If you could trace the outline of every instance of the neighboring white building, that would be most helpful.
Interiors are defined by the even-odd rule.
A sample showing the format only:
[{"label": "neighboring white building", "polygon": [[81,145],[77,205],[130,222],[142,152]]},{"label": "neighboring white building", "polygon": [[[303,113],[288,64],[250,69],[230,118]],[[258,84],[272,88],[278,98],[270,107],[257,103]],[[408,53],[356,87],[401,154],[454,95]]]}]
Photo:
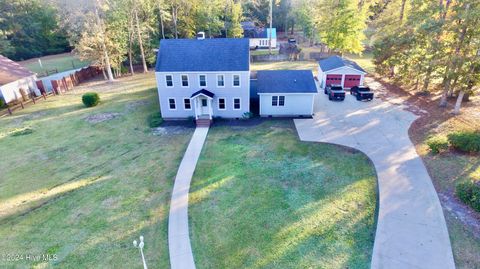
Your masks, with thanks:
[{"label": "neighboring white building", "polygon": [[250,111],[250,81],[249,58],[249,44],[247,39],[224,38],[212,39],[167,39],[161,40],[156,65],[156,77],[158,88],[159,99],[162,117],[166,119],[179,119],[193,117],[198,120],[203,119],[211,120],[215,117],[234,118],[241,118],[245,113]]},{"label": "neighboring white building", "polygon": [[325,59],[319,61],[318,66],[318,78],[320,83],[320,87],[323,88],[331,84],[342,85],[343,87],[348,89],[354,86],[358,86],[363,85],[364,81],[364,76],[367,74],[365,70],[361,68],[358,64],[354,62],[335,55]]},{"label": "neighboring white building", "polygon": [[19,89],[23,89],[28,95],[32,90],[38,93],[38,89],[36,85],[36,74],[28,70],[22,66],[15,62],[1,55],[0,56],[0,97],[2,97],[7,104],[15,100],[21,100],[22,96]]},{"label": "neighboring white building", "polygon": [[[269,47],[270,32],[270,28],[261,28],[255,27],[253,23],[247,22],[243,22],[242,27],[244,31],[244,37],[249,39],[250,48],[268,49]],[[271,35],[271,48],[277,48],[277,37],[276,28],[272,28]]]},{"label": "neighboring white building", "polygon": [[313,116],[313,111],[314,99],[317,93],[317,90],[313,75],[311,70],[273,70],[269,71],[257,71],[257,92],[259,96],[259,114],[266,117],[292,116]]}]

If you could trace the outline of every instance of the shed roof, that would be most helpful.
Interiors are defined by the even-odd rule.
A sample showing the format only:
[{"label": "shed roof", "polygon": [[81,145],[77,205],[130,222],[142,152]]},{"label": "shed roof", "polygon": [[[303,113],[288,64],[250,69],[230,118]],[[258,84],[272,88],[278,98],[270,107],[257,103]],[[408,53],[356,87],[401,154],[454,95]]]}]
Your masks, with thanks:
[{"label": "shed roof", "polygon": [[267,70],[263,71],[257,71],[257,92],[260,93],[317,93],[317,90],[313,75],[311,70]]},{"label": "shed roof", "polygon": [[156,69],[157,72],[170,72],[193,71],[249,71],[249,43],[248,39],[240,38],[216,38],[214,39],[205,39],[201,40],[193,39],[164,39],[160,41],[160,48],[157,56]]},{"label": "shed roof", "polygon": [[19,64],[2,55],[0,55],[0,86],[10,83],[23,78],[31,76],[35,74]]},{"label": "shed roof", "polygon": [[319,61],[320,68],[325,72],[326,71],[332,70],[343,67],[349,67],[365,73],[367,73],[364,69],[359,66],[356,62],[346,59],[336,55],[335,55]]}]

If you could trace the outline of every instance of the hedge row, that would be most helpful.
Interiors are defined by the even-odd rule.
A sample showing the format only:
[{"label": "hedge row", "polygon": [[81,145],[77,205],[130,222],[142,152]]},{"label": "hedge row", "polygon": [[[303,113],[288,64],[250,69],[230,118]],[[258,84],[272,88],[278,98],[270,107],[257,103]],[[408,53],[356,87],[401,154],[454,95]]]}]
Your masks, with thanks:
[{"label": "hedge row", "polygon": [[480,212],[480,184],[472,181],[465,181],[467,182],[463,182],[456,185],[456,194],[458,198],[466,204],[468,205],[478,212]]},{"label": "hedge row", "polygon": [[454,148],[460,151],[472,153],[476,152],[480,152],[480,132],[456,132],[447,135],[447,137],[433,137],[427,140],[426,142],[430,149],[432,153],[436,154],[442,151],[446,150],[450,147]]}]

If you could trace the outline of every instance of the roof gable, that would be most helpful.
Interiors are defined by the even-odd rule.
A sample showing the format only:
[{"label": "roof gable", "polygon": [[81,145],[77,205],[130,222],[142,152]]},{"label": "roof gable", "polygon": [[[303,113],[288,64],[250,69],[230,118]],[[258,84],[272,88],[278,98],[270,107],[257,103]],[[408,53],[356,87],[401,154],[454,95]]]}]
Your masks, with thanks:
[{"label": "roof gable", "polygon": [[260,93],[317,93],[317,88],[311,70],[266,70],[262,71],[257,71],[257,92]]},{"label": "roof gable", "polygon": [[343,67],[347,67],[352,68],[361,72],[366,73],[366,71],[362,68],[355,62],[347,59],[345,59],[336,55],[335,55],[319,61],[319,63],[321,70],[325,72]]},{"label": "roof gable", "polygon": [[0,86],[3,85],[13,82],[20,79],[34,75],[35,73],[32,72],[28,70],[19,64],[13,61],[8,58],[1,55],[0,56]]},{"label": "roof gable", "polygon": [[205,39],[201,40],[193,39],[164,39],[160,41],[160,48],[157,56],[156,69],[157,72],[170,72],[193,71],[249,71],[249,43],[248,39],[238,38],[217,38],[215,39]]}]

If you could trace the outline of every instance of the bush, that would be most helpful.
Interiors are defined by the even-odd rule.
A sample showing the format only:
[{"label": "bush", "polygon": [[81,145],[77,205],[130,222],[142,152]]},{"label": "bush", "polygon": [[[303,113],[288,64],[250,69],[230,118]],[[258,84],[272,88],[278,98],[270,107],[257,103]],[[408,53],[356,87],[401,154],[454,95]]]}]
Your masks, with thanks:
[{"label": "bush", "polygon": [[82,100],[83,104],[87,107],[91,107],[95,106],[99,103],[100,99],[99,95],[97,93],[93,92],[87,92],[89,93],[85,93],[82,97]]},{"label": "bush", "polygon": [[249,112],[245,112],[244,114],[243,112],[242,119],[249,119],[253,117],[253,113]]},{"label": "bush", "polygon": [[32,128],[28,127],[23,127],[25,128],[20,128],[16,129],[11,132],[11,136],[18,136],[27,135],[33,133],[34,130]]},{"label": "bush", "polygon": [[433,138],[429,138],[426,142],[430,149],[433,154],[437,154],[448,149],[449,146],[448,141],[446,137],[431,137]]},{"label": "bush", "polygon": [[452,147],[461,151],[468,152],[480,152],[480,133],[478,132],[455,132],[457,133],[452,133],[447,136],[449,142]]},{"label": "bush", "polygon": [[164,121],[162,117],[160,112],[156,112],[148,116],[148,119],[147,119],[149,127],[151,128],[155,128],[160,126],[163,122]]},{"label": "bush", "polygon": [[1,96],[0,99],[0,108],[2,108],[6,106],[6,104],[3,98]]},{"label": "bush", "polygon": [[467,182],[463,182],[456,185],[456,194],[459,199],[463,202],[471,207],[475,210],[479,212],[480,212],[480,185],[477,183],[472,182],[474,181],[465,181]]}]

